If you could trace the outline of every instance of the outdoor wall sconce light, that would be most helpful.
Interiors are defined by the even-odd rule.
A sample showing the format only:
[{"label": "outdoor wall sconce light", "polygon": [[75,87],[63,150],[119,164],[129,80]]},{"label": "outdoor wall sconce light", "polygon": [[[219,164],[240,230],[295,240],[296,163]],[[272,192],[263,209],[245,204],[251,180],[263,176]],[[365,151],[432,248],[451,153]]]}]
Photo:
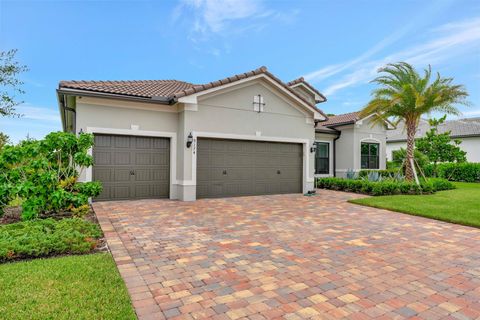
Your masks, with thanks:
[{"label": "outdoor wall sconce light", "polygon": [[314,143],[310,149],[310,150],[311,153],[315,153],[317,149],[317,147],[315,143]]},{"label": "outdoor wall sconce light", "polygon": [[189,148],[190,148],[193,142],[193,138],[192,133],[190,133],[187,138],[186,147]]}]

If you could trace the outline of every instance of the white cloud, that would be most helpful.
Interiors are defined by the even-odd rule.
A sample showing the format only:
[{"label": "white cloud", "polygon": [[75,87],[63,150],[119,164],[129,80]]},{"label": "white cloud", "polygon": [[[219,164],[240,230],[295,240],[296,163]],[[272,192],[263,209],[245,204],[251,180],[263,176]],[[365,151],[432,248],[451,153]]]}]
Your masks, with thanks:
[{"label": "white cloud", "polygon": [[[376,70],[380,67],[392,62],[405,61],[415,65],[422,66],[447,60],[459,55],[480,49],[480,18],[476,18],[443,25],[433,29],[427,34],[429,38],[422,43],[409,47],[406,49],[380,59],[370,60],[366,60],[365,57],[370,55],[365,54],[340,66],[341,71],[349,71],[339,80],[329,85],[324,91],[325,95],[330,95],[342,89],[370,81],[376,74]],[[337,73],[333,67],[331,72],[324,72],[318,77],[310,76],[310,80],[314,82],[320,79],[324,79]],[[362,64],[357,62],[362,60]],[[311,75],[316,72],[308,74]]]},{"label": "white cloud", "polygon": [[401,38],[414,28],[414,23],[409,23],[402,28],[396,32],[390,35],[382,40],[374,46],[359,56],[351,60],[341,64],[331,65],[310,73],[304,76],[306,80],[311,81],[319,81],[332,76],[352,67],[357,65],[363,62]]},{"label": "white cloud", "polygon": [[480,116],[480,109],[475,109],[477,110],[473,110],[464,112],[461,113],[465,116]]},{"label": "white cloud", "polygon": [[183,0],[175,9],[172,15],[172,19],[176,20],[187,10],[192,11],[194,16],[192,28],[192,31],[205,35],[209,33],[222,33],[232,21],[250,18],[257,16],[261,18],[265,17],[265,12],[261,11],[262,6],[260,0]]},{"label": "white cloud", "polygon": [[25,103],[18,106],[16,111],[23,115],[22,119],[38,120],[46,122],[60,122],[60,116],[58,110],[53,108],[48,108],[35,106]]},{"label": "white cloud", "polygon": [[[228,53],[230,44],[233,38],[242,35],[262,32],[267,25],[274,23],[290,24],[298,17],[299,10],[295,9],[287,13],[280,12],[269,8],[264,4],[263,0],[180,0],[180,2],[174,9],[171,15],[171,19],[175,28],[182,26],[188,29],[188,38],[194,45],[195,50],[218,57],[223,53]],[[208,41],[208,48],[204,45]]]}]

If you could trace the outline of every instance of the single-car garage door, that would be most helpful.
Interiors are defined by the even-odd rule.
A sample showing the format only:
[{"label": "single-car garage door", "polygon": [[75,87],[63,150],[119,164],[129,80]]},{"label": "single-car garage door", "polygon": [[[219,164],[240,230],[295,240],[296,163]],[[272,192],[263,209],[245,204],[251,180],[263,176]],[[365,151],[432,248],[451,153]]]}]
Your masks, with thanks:
[{"label": "single-car garage door", "polygon": [[169,194],[169,172],[170,144],[168,138],[114,135],[95,134],[95,144],[93,148],[94,165],[93,168],[93,180],[98,180],[102,182],[103,186],[103,192],[94,200],[118,200],[137,199],[160,198],[168,198]]},{"label": "single-car garage door", "polygon": [[197,198],[225,197],[234,196],[275,194],[288,193],[302,193],[302,187],[303,157],[302,144],[218,139],[205,139],[199,138],[197,145]]}]

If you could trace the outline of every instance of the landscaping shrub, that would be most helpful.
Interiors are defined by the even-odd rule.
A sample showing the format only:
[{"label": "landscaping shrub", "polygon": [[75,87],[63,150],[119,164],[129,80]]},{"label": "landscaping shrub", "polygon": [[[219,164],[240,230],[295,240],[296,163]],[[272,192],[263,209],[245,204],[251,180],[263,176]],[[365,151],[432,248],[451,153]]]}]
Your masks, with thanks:
[{"label": "landscaping shrub", "polygon": [[376,172],[383,178],[393,178],[399,171],[398,169],[394,169],[378,170],[371,170],[363,169],[365,170],[360,170],[358,174],[360,178],[364,178],[369,176],[372,172]]},{"label": "landscaping shrub", "polygon": [[42,213],[55,213],[63,211],[70,211],[88,203],[88,198],[97,196],[101,192],[102,188],[99,182],[91,182],[81,183],[77,181],[80,171],[93,164],[93,158],[88,154],[88,150],[93,144],[93,134],[81,134],[77,136],[71,133],[54,132],[49,134],[42,140],[30,140],[24,141],[15,146],[6,145],[0,152],[0,211],[14,199],[18,197],[22,198],[22,219],[26,220],[35,218]]},{"label": "landscaping shrub", "polygon": [[44,256],[56,254],[64,254],[69,253],[74,254],[91,252],[96,246],[98,240],[102,235],[101,231],[98,225],[78,218],[68,218],[60,220],[49,218],[14,223],[0,226],[0,260],[9,260],[13,259]]},{"label": "landscaping shrub", "polygon": [[433,190],[436,191],[448,190],[455,189],[455,185],[451,182],[445,179],[439,178],[429,178],[427,182],[432,184]]},{"label": "landscaping shrub", "polygon": [[429,177],[437,177],[445,179],[452,181],[465,182],[480,182],[480,163],[441,163],[436,165],[432,164],[429,164],[423,167],[424,174]]},{"label": "landscaping shrub", "polygon": [[378,181],[372,181],[364,179],[355,180],[330,177],[331,178],[321,178],[317,179],[317,187],[319,188],[328,189],[351,192],[367,194],[375,196],[385,195],[406,194],[416,194],[431,193],[442,190],[455,189],[454,185],[450,182],[444,179],[431,179],[418,185],[414,182],[398,181],[391,179],[386,179]]}]

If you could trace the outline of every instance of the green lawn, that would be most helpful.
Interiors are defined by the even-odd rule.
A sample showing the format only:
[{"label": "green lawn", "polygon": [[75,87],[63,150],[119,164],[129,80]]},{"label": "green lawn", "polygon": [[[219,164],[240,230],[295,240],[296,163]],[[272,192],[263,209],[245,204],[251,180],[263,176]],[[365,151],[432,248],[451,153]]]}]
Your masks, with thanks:
[{"label": "green lawn", "polygon": [[457,189],[445,191],[441,191],[431,195],[405,195],[381,196],[350,200],[349,202],[373,207],[386,209],[430,218],[469,226],[480,227],[480,183],[454,183]]},{"label": "green lawn", "polygon": [[119,274],[111,255],[102,253],[79,256],[70,256],[55,258],[39,259],[23,262],[0,264],[0,318],[7,319],[136,319],[125,285]]}]

